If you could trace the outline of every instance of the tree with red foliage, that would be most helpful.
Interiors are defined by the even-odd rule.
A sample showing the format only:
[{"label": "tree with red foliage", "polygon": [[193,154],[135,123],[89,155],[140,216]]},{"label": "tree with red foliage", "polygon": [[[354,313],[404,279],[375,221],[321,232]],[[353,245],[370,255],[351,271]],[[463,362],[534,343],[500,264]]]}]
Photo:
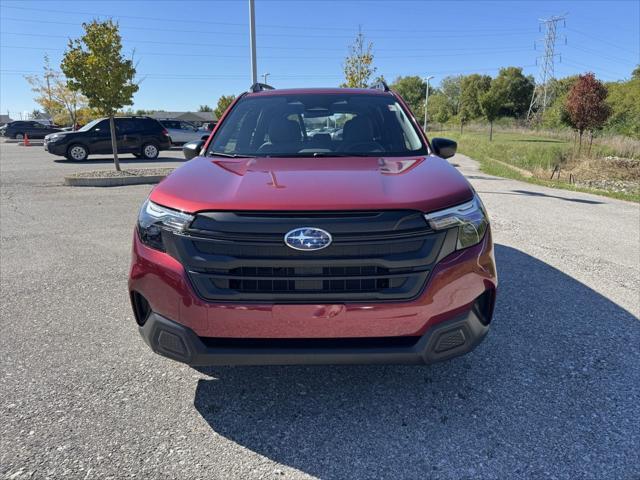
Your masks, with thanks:
[{"label": "tree with red foliage", "polygon": [[607,91],[606,87],[597,79],[593,73],[587,73],[584,75],[580,75],[571,88],[568,94],[565,105],[566,110],[570,118],[571,123],[579,134],[579,153],[581,148],[583,133],[588,130],[593,136],[593,130],[601,128],[609,117],[611,113],[610,106],[606,103]]}]

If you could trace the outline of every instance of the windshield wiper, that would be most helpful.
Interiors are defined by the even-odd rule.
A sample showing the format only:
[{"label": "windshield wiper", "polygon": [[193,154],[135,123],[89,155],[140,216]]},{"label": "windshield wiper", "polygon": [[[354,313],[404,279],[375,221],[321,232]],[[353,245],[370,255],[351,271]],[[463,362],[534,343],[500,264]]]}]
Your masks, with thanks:
[{"label": "windshield wiper", "polygon": [[222,152],[217,152],[213,151],[208,153],[208,156],[217,156],[229,158],[255,158],[255,156],[254,155],[234,154]]},{"label": "windshield wiper", "polygon": [[337,152],[298,152],[300,153],[295,153],[269,154],[264,156],[276,158],[315,158],[324,157],[328,158],[333,157],[373,157],[378,156],[381,154],[369,153],[359,153]]},{"label": "windshield wiper", "polygon": [[371,157],[380,156],[383,152],[375,153],[361,153],[339,152],[317,152],[312,155],[315,157]]}]

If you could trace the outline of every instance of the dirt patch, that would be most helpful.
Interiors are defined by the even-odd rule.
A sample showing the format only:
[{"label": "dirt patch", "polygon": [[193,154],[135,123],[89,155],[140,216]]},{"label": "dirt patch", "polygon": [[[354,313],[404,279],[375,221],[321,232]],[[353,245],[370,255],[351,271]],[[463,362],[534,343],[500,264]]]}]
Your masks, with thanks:
[{"label": "dirt patch", "polygon": [[[555,172],[555,179],[580,186],[615,192],[640,193],[640,160],[617,157],[605,157],[603,158],[586,158],[569,160],[560,168],[559,172]],[[545,169],[536,169],[532,174],[537,178],[548,180],[553,172]]]}]

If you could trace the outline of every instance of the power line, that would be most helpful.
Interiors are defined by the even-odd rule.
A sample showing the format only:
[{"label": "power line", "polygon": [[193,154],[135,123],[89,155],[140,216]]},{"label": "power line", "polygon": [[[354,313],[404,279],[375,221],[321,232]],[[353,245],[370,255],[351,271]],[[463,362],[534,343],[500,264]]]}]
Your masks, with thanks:
[{"label": "power line", "polygon": [[[34,37],[45,38],[60,38],[69,39],[70,35],[41,34],[19,32],[1,31],[0,33],[4,35],[10,35]],[[143,43],[163,45],[181,45],[194,47],[193,42],[179,42],[173,41],[169,42],[145,40],[123,38],[121,40],[129,42]],[[208,44],[202,47],[242,48],[246,48],[246,44]],[[288,48],[287,46],[282,48]]]},{"label": "power line", "polygon": [[[246,74],[185,74],[151,73],[138,73],[138,75],[153,78],[184,79],[209,79],[246,77]],[[436,71],[432,74],[443,75],[457,75],[481,72],[493,72],[499,70],[505,66],[498,66],[494,67],[489,67],[471,68],[463,71],[457,70],[452,70]],[[343,74],[311,73],[306,74],[270,74],[270,77],[279,78],[315,78],[319,77],[330,78],[343,78]],[[17,75],[40,74],[43,72],[36,70],[22,70],[0,69],[0,74],[5,75]],[[521,68],[535,67],[535,63],[530,65],[520,65]],[[387,75],[393,77],[399,76],[399,74],[396,73]],[[53,73],[63,73],[58,70]],[[417,75],[426,76],[421,73]]]},{"label": "power line", "polygon": [[630,60],[626,60],[616,57],[610,56],[610,55],[587,48],[570,45],[566,45],[570,48],[594,55],[596,55],[604,59],[612,62],[626,65],[633,64],[637,63],[637,61]]},{"label": "power line", "polygon": [[[467,38],[490,37],[497,37],[526,36],[534,31],[516,31],[502,32],[491,30],[485,32],[456,34],[447,33],[447,38]],[[195,33],[211,35],[216,33],[226,35],[234,35],[245,36],[245,32],[219,32],[211,31],[174,29],[142,27],[134,26],[122,26],[121,24],[120,28],[130,30],[138,30],[181,33]],[[3,19],[21,22],[68,25],[79,27],[78,22],[70,22],[47,20],[25,19],[10,17],[3,17]],[[354,39],[353,35],[315,34],[304,33],[305,38],[334,39]],[[368,35],[372,40],[389,39],[414,39],[422,34],[409,35],[378,36]],[[300,33],[262,33],[261,31],[260,36],[274,37],[279,38],[300,38]]]},{"label": "power line", "polygon": [[[402,55],[382,56],[376,55],[376,59],[403,59],[434,58],[460,56],[467,56],[471,55],[475,56],[490,55],[501,52],[505,53],[526,51],[526,49],[518,48],[507,48],[481,52],[472,52],[427,54],[421,55]],[[142,51],[132,50],[128,55],[135,56],[154,56],[177,57],[216,58],[245,59],[246,57],[241,54],[234,55],[211,53],[193,53],[171,52],[161,51],[163,52]],[[340,60],[340,56],[320,56],[316,55],[298,56],[272,56],[269,55],[260,57],[266,59],[275,60],[279,59],[286,60],[315,60],[319,59],[326,60]],[[0,48],[5,49],[19,49],[52,52],[64,52],[65,49],[40,46],[3,45]]]},{"label": "power line", "polygon": [[[160,17],[125,15],[119,14],[115,15],[111,14],[91,12],[71,11],[52,9],[46,9],[17,6],[0,5],[3,8],[17,10],[52,13],[68,15],[77,15],[116,18],[122,18],[173,23],[201,24],[209,26],[213,25],[246,27],[246,23],[234,22],[220,22],[204,20],[183,19]],[[323,26],[272,24],[258,24],[257,26],[261,28],[298,29],[306,31],[311,30],[355,32],[354,27]],[[496,25],[498,26],[487,26],[480,29],[464,29],[469,33],[486,31],[487,32],[521,32],[521,29],[511,28],[504,28],[504,26]],[[378,32],[403,33],[407,31],[405,29],[379,28],[366,28],[366,32]],[[429,33],[451,33],[450,29],[435,30],[430,28]]]},{"label": "power line", "polygon": [[[505,47],[473,48],[461,48],[447,49],[447,52],[453,52],[460,51],[475,54],[479,52],[497,52],[522,51],[529,48],[523,44],[522,46]],[[339,52],[345,52],[344,48],[304,47],[288,46],[284,47],[272,46],[261,46],[257,49],[280,50],[308,50],[328,52],[332,51]],[[129,43],[142,43],[164,45],[182,45],[194,47],[193,42],[156,41],[132,39],[124,36],[122,40]],[[2,31],[1,34],[8,35],[48,38],[63,38],[68,39],[69,35],[40,34]],[[247,44],[209,44],[200,46],[200,48],[220,47],[221,48],[247,48]],[[376,58],[385,58],[378,55],[379,52],[391,52],[395,51],[408,52],[423,52],[425,49],[376,49]],[[386,57],[387,58],[417,58],[437,56],[447,56],[449,53],[443,54],[426,54]]]},{"label": "power line", "polygon": [[555,56],[556,32],[558,23],[563,22],[564,26],[566,16],[554,16],[547,19],[539,19],[540,27],[544,26],[545,32],[544,44],[545,46],[545,51],[539,73],[539,82],[537,82],[533,92],[527,116],[529,122],[540,113],[544,113],[551,100],[552,93],[550,85],[555,76],[554,72],[555,60]]},{"label": "power line", "polygon": [[582,32],[582,31],[567,27],[567,30],[571,31],[578,34],[590,39],[612,46],[618,49],[622,50],[638,55],[638,51],[634,51],[627,48],[627,46],[623,46],[616,43],[605,40],[588,33]]},{"label": "power line", "polygon": [[579,68],[584,68],[590,71],[596,72],[596,70],[601,77],[603,73],[610,78],[614,80],[619,80],[619,75],[613,72],[599,67],[595,68],[591,65],[586,64],[574,61],[575,60],[566,60],[562,63],[565,63],[571,66]]}]

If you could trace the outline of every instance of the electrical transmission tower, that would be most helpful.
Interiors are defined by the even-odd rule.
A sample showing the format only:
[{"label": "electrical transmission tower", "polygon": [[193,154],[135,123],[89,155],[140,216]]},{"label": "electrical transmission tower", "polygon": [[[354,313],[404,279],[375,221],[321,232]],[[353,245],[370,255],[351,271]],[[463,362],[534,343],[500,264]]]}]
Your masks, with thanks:
[{"label": "electrical transmission tower", "polygon": [[564,27],[566,27],[566,15],[563,15],[539,20],[541,29],[544,25],[545,32],[544,43],[545,49],[540,66],[539,73],[539,77],[532,96],[527,116],[528,121],[532,121],[539,114],[543,113],[551,101],[552,94],[550,82],[554,79],[555,53],[556,35],[558,23],[562,22]]}]

